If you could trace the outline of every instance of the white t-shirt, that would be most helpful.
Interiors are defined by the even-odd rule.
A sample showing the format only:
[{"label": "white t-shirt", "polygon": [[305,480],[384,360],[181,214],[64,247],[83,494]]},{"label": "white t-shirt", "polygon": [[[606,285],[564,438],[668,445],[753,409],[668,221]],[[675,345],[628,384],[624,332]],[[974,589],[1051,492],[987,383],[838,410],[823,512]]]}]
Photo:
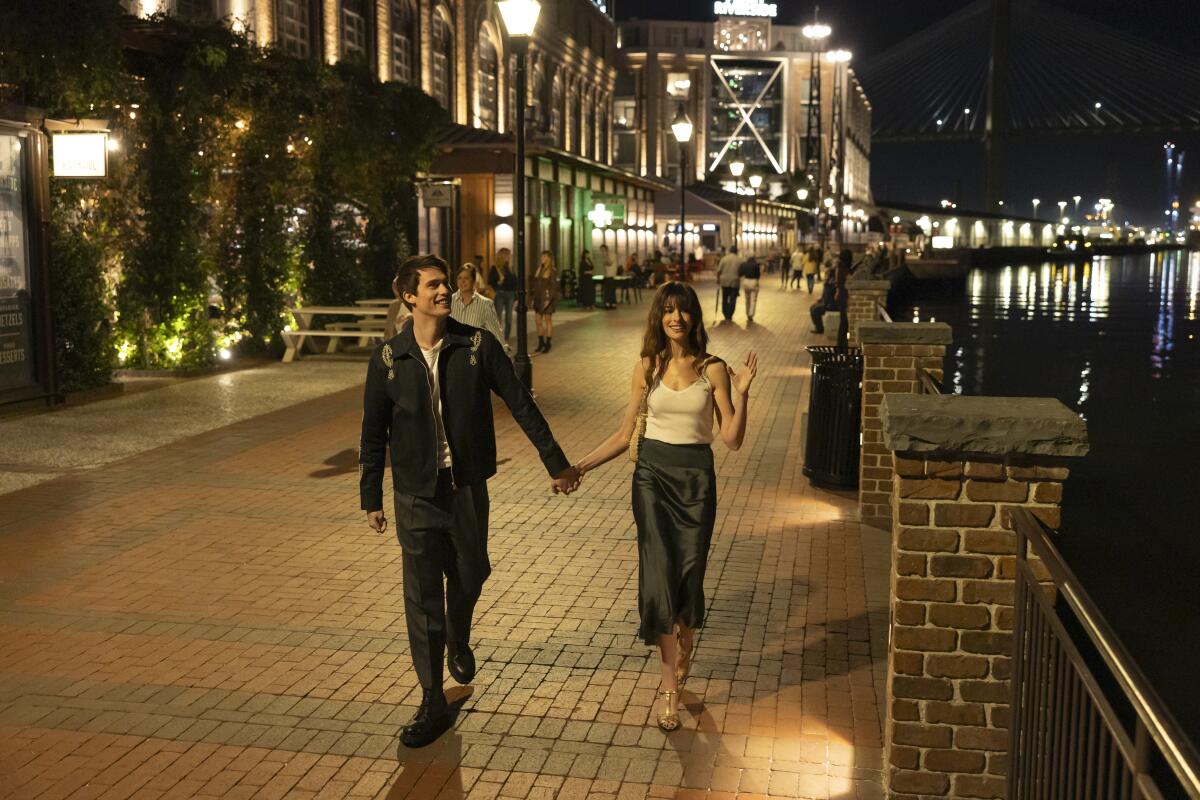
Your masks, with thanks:
[{"label": "white t-shirt", "polygon": [[439,382],[438,361],[441,352],[444,348],[444,340],[440,340],[431,350],[420,348],[428,368],[432,393],[431,397],[439,451],[439,469],[451,467],[451,453],[446,435],[442,417],[442,405]]}]

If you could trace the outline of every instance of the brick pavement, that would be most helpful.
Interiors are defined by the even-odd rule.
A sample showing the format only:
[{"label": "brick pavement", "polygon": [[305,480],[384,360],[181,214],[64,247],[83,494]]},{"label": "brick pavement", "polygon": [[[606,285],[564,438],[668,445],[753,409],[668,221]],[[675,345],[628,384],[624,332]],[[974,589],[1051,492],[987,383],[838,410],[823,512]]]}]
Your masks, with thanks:
[{"label": "brick pavement", "polygon": [[[680,731],[663,735],[649,719],[658,673],[656,656],[636,639],[636,543],[628,495],[629,464],[621,460],[590,476],[579,494],[553,497],[543,470],[506,413],[497,417],[502,472],[492,481],[491,577],[477,611],[479,673],[473,688],[453,690],[461,708],[456,729],[432,747],[414,752],[398,746],[396,735],[419,698],[405,643],[399,546],[369,532],[357,507],[355,454],[360,392],[345,391],[191,437],[87,473],[73,473],[0,499],[0,798],[288,797],[417,798],[878,798],[881,763],[880,711],[886,641],[888,539],[856,523],[854,496],[811,489],[801,473],[801,413],[807,397],[807,296],[770,287],[762,293],[757,327],[715,326],[712,351],[735,359],[754,346],[762,359],[746,444],[737,454],[715,445],[720,501],[709,572],[710,618],[700,638]],[[601,312],[562,331],[552,354],[534,360],[539,399],[568,455],[578,456],[616,426],[640,335],[641,312]]]}]

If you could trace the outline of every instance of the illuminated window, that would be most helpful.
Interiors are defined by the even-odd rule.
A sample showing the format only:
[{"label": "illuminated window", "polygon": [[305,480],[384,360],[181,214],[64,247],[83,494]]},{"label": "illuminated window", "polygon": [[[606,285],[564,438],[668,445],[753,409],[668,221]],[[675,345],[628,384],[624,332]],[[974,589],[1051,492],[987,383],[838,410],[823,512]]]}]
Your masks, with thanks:
[{"label": "illuminated window", "polygon": [[312,51],[311,40],[312,34],[310,0],[281,0],[278,4],[278,40],[283,50],[289,55],[300,58],[308,58]]},{"label": "illuminated window", "polygon": [[561,78],[556,74],[552,82],[549,117],[549,131],[556,146],[563,147],[562,105],[563,101],[563,91]]},{"label": "illuminated window", "polygon": [[367,7],[366,0],[342,0],[342,12],[341,16],[342,32],[342,58],[356,57],[366,58],[368,45],[367,22]]},{"label": "illuminated window", "polygon": [[499,70],[498,55],[495,45],[487,34],[481,31],[479,56],[478,85],[479,122],[481,127],[490,130],[496,130],[498,123],[498,96]]},{"label": "illuminated window", "polygon": [[415,78],[418,73],[416,62],[417,49],[416,44],[418,37],[416,31],[417,16],[411,0],[394,0],[391,7],[392,14],[391,21],[392,79],[406,83],[415,83]]},{"label": "illuminated window", "polygon": [[453,113],[454,86],[453,81],[454,48],[453,29],[448,13],[443,5],[434,12],[431,21],[431,39],[432,73],[431,94],[444,108]]}]

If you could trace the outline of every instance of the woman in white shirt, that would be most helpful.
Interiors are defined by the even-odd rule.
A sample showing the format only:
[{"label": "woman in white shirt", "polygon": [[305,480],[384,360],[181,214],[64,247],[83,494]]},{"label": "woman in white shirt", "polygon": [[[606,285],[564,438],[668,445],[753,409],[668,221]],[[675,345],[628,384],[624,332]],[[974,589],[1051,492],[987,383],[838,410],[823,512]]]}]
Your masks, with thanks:
[{"label": "woman in white shirt", "polygon": [[678,728],[678,692],[690,669],[695,629],[703,625],[706,610],[703,582],[716,513],[716,483],[711,446],[716,422],[722,442],[735,451],[744,443],[750,387],[757,373],[757,355],[751,352],[736,375],[723,361],[707,353],[708,339],[697,294],[688,283],[668,282],[658,290],[652,302],[640,360],[633,368],[629,400],[620,428],[576,465],[581,475],[621,455],[629,448],[644,407],[645,427],[632,480],[632,505],[638,531],[640,639],[661,651],[662,685],[655,708],[658,726],[666,731]]}]

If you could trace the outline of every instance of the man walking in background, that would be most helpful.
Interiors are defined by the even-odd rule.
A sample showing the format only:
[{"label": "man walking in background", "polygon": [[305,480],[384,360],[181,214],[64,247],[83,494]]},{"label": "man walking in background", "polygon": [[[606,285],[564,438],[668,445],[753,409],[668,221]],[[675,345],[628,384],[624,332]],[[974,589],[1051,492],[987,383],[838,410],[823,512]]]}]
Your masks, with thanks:
[{"label": "man walking in background", "polygon": [[507,352],[509,348],[504,337],[493,301],[478,291],[478,269],[475,265],[467,264],[459,270],[456,280],[458,290],[453,294],[451,304],[451,318],[470,326],[486,330],[498,340]]},{"label": "man walking in background", "polygon": [[731,246],[729,252],[719,260],[717,271],[717,281],[721,294],[721,305],[723,317],[727,321],[731,321],[735,312],[740,282],[739,269],[741,261],[738,255],[738,248],[736,244]]},{"label": "man walking in background", "polygon": [[410,322],[374,352],[367,370],[360,449],[360,502],[371,528],[382,534],[388,526],[382,503],[385,453],[390,448],[397,534],[403,553],[404,604],[410,650],[422,693],[420,708],[399,738],[406,747],[428,746],[450,727],[451,718],[443,690],[443,668],[447,655],[450,674],[458,683],[470,683],[477,669],[469,641],[473,611],[491,569],[487,551],[489,503],[486,480],[496,473],[496,448],[491,398],[493,391],[503,399],[553,478],[554,490],[569,493],[579,486],[579,472],[570,466],[528,390],[522,384],[493,334],[451,319],[451,295],[447,262],[435,255],[417,255],[404,260],[394,281],[401,299],[413,314]]}]

